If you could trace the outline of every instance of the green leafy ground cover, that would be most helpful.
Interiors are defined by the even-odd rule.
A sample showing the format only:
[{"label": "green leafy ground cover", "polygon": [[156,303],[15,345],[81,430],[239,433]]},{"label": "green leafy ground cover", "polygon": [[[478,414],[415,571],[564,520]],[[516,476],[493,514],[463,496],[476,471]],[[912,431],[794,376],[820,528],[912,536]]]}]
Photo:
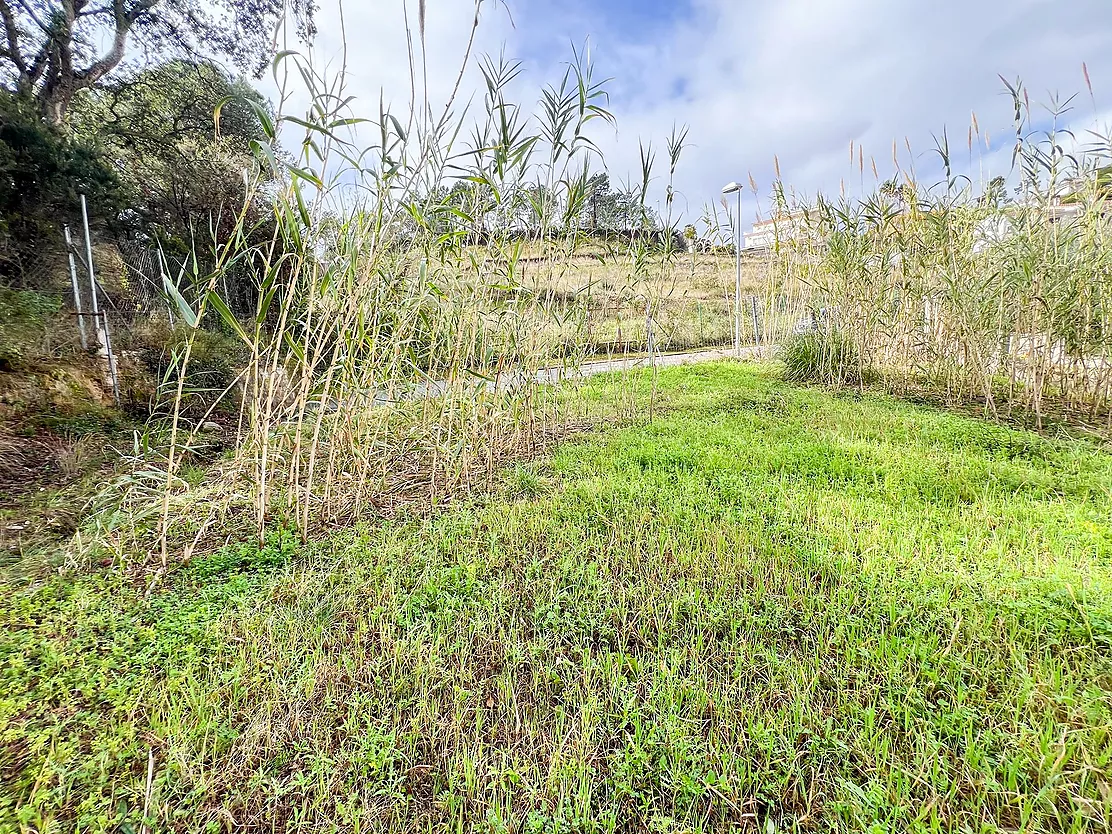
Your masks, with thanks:
[{"label": "green leafy ground cover", "polygon": [[[501,492],[430,518],[365,524],[308,549],[281,534],[262,547],[231,548],[183,568],[152,596],[111,569],[7,585],[0,600],[0,831],[141,831],[191,831],[515,831],[530,832],[782,830],[973,831],[1101,831],[1112,816],[1112,457],[1083,440],[1054,440],[877,396],[843,396],[785,385],[768,370],[724,364],[670,369],[660,373],[664,411],[651,425],[602,432],[559,447],[549,458],[508,469]],[[597,380],[588,394],[604,399],[618,390],[613,380]]]}]

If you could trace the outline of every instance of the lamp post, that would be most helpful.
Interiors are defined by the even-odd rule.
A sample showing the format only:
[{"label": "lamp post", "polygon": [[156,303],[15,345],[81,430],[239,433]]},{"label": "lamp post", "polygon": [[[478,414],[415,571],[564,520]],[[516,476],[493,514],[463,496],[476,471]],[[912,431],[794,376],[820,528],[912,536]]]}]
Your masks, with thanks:
[{"label": "lamp post", "polygon": [[741,221],[741,202],[742,186],[735,182],[731,182],[722,189],[723,196],[737,193],[737,212],[735,222],[736,226],[735,237],[735,247],[736,269],[734,315],[734,347],[736,358],[741,359],[741,254],[742,244]]}]

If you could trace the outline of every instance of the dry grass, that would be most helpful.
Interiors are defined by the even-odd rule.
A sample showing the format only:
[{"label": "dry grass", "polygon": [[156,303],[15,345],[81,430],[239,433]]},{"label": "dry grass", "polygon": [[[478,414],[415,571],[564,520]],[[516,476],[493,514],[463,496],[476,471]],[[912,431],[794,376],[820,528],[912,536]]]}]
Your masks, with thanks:
[{"label": "dry grass", "polygon": [[[682,253],[650,259],[649,264],[638,264],[635,258],[592,245],[594,252],[580,253],[569,259],[555,275],[526,260],[521,267],[522,284],[532,291],[585,307],[586,317],[581,337],[590,353],[620,353],[643,350],[648,340],[646,306],[651,307],[654,343],[659,350],[674,351],[729,344],[733,341],[735,278],[735,258],[730,254]],[[742,292],[747,304],[750,297],[757,297],[762,308],[767,304],[769,265],[764,255],[744,255],[742,267]],[[743,316],[743,337],[747,343],[754,339],[749,315]]]},{"label": "dry grass", "polygon": [[[109,559],[130,564],[156,559],[159,576],[230,526],[238,532],[247,517],[260,543],[274,527],[292,524],[304,541],[317,529],[374,513],[415,480],[432,503],[488,484],[497,466],[509,457],[531,454],[538,443],[577,421],[563,392],[537,382],[539,371],[557,361],[577,365],[591,350],[591,307],[562,288],[582,278],[578,220],[597,149],[584,139],[591,121],[613,121],[588,60],[576,54],[561,82],[543,89],[535,118],[523,122],[524,106],[507,100],[506,89],[518,70],[508,62],[480,62],[488,82],[484,124],[470,141],[460,139],[450,105],[439,122],[425,119],[417,103],[405,119],[380,111],[381,144],[366,150],[347,128],[353,120],[343,74],[328,76],[291,54],[277,64],[308,84],[312,105],[304,117],[259,114],[273,149],[282,129],[305,135],[296,159],[263,149],[245,204],[272,182],[283,182],[266,235],[249,226],[245,207],[230,238],[212,241],[212,251],[165,288],[185,337],[173,345],[157,411],[166,417],[152,426],[131,470],[104,490],[89,539],[109,548]],[[677,268],[667,252],[659,256],[639,238],[628,245],[631,281],[612,273],[616,301],[651,310]],[[208,327],[215,323],[242,345],[247,364],[218,392],[195,385]],[[202,427],[209,413],[232,404],[239,410],[228,454],[197,484],[188,469],[207,443]],[[220,293],[224,274],[237,270],[257,279],[257,307],[251,321],[236,320]],[[624,347],[652,347],[653,328],[621,337]],[[508,218],[530,217],[527,238]],[[672,173],[682,150],[678,141],[669,145]],[[639,201],[646,229],[652,224],[641,190]],[[350,184],[360,185],[358,205],[351,205]]]},{"label": "dry grass", "polygon": [[[979,402],[988,416],[1027,412],[1039,426],[1052,411],[1112,432],[1112,263],[1109,259],[1112,137],[1098,137],[1078,154],[1065,153],[1066,132],[1056,126],[1044,131],[1045,116],[1034,117],[1025,91],[1011,86],[1015,107],[1015,155],[1019,186],[1013,198],[1003,180],[977,185],[953,172],[945,133],[936,150],[944,168],[944,180],[931,186],[903,170],[863,199],[826,200],[804,206],[785,199],[783,186],[777,189],[778,211],[806,217],[802,233],[779,243],[773,282],[781,293],[810,296],[812,307],[825,309],[824,325],[834,346],[848,339],[859,367],[853,378],[866,379],[871,368],[896,393],[932,387],[951,403]],[[1056,125],[1066,111],[1050,108]]]}]

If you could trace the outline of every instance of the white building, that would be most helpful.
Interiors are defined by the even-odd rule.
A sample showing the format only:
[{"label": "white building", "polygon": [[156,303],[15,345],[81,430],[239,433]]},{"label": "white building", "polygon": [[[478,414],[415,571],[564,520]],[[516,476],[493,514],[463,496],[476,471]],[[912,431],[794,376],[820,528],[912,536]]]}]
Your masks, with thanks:
[{"label": "white building", "polygon": [[752,230],[745,235],[743,249],[748,250],[762,250],[771,249],[777,241],[782,243],[791,240],[795,240],[804,233],[804,214],[800,212],[789,215],[785,215],[754,223]]}]

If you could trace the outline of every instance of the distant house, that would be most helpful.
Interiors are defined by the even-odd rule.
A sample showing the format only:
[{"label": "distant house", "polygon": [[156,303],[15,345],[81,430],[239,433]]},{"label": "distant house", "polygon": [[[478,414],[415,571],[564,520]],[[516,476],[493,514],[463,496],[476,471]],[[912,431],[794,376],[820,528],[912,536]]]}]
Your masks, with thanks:
[{"label": "distant house", "polygon": [[[1015,222],[1018,212],[1024,208],[1020,205],[1004,207],[1002,210],[979,221],[974,230],[973,253],[979,253],[997,245],[1004,243],[1016,234]],[[1082,203],[1065,201],[1056,197],[1049,205],[1035,208],[1039,212],[1044,212],[1046,220],[1051,224],[1068,224],[1081,216],[1083,209]],[[1110,214],[1106,209],[1100,208],[1101,215],[1106,217]]]},{"label": "distant house", "polygon": [[[1056,198],[1053,203],[1047,210],[1050,222],[1055,223],[1072,220],[1081,215],[1083,207],[1080,202],[1067,202]],[[1102,215],[1107,216],[1107,215],[1102,210]]]},{"label": "distant house", "polygon": [[754,223],[752,230],[745,235],[743,248],[747,251],[763,251],[773,248],[777,241],[781,243],[797,239],[805,233],[805,215],[802,211]]}]

